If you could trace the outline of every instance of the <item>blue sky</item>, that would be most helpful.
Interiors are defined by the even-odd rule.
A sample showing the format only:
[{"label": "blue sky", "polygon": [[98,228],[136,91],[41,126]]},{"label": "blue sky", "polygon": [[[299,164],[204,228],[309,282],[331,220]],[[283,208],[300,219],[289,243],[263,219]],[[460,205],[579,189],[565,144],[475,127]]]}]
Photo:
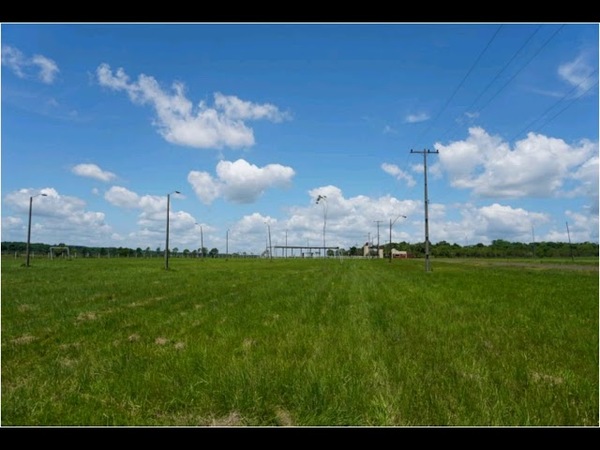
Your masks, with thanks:
[{"label": "blue sky", "polygon": [[3,23],[1,27],[2,59],[1,85],[2,241],[26,241],[30,195],[34,196],[31,241],[56,244],[165,249],[167,198],[170,194],[170,248],[193,250],[203,246],[231,252],[262,253],[270,230],[272,245],[322,245],[343,247],[389,241],[389,223],[394,220],[391,241],[424,242],[424,188],[423,155],[410,150],[440,152],[427,155],[430,241],[470,245],[504,239],[515,242],[549,241],[598,242],[598,78],[598,23],[345,23],[207,23],[143,24]]}]

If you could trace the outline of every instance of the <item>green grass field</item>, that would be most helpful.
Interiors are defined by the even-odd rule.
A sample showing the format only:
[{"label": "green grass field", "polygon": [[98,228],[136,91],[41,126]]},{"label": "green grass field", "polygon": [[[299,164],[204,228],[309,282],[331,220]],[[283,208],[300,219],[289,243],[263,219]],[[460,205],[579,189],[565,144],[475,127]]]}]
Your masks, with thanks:
[{"label": "green grass field", "polygon": [[599,291],[598,260],[545,262],[470,260],[432,260],[432,272],[425,272],[423,260],[254,259],[171,259],[168,271],[160,258],[131,258],[54,260],[34,259],[30,268],[21,267],[25,260],[5,257],[1,269],[2,381],[1,425],[6,426],[468,426],[599,426]]}]

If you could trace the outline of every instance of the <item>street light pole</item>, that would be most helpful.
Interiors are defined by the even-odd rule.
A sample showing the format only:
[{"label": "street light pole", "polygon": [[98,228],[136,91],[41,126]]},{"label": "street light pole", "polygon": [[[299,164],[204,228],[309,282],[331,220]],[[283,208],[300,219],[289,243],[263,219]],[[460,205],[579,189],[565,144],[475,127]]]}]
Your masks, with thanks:
[{"label": "street light pole", "polygon": [[273,256],[272,255],[272,247],[271,236],[270,225],[267,225],[268,229],[269,239],[269,252],[270,258],[272,261]]},{"label": "street light pole", "polygon": [[200,229],[201,245],[200,251],[203,259],[204,256],[203,249],[204,249],[203,242],[203,229],[201,225],[197,223],[194,224],[196,225],[200,225]]},{"label": "street light pole", "polygon": [[177,191],[173,191],[173,192],[168,194],[167,197],[167,206],[166,229],[166,234],[165,257],[165,269],[168,270],[169,266],[169,225],[170,219],[169,221],[170,211],[170,195],[174,193],[178,194],[181,192]]},{"label": "street light pole", "polygon": [[201,233],[201,250],[202,258],[204,258],[204,254],[203,249],[204,251],[203,240],[203,230],[201,225],[200,229]]},{"label": "street light pole", "polygon": [[229,229],[227,229],[226,234],[226,259],[228,256],[228,241]]},{"label": "street light pole", "polygon": [[399,215],[392,221],[391,217],[390,220],[390,227],[389,231],[390,245],[390,252],[389,261],[391,264],[392,260],[392,225],[401,217],[405,218],[407,217],[403,215]]},{"label": "street light pole", "polygon": [[271,238],[270,225],[266,222],[264,223],[267,225],[268,231],[268,236],[269,254],[269,259],[272,259],[272,251]]},{"label": "street light pole", "polygon": [[327,208],[327,197],[324,195],[319,195],[317,198],[316,202],[318,205],[320,201],[323,200],[324,210],[323,234],[323,256],[326,257],[326,237],[325,239],[326,234],[326,230]]},{"label": "street light pole", "polygon": [[38,195],[30,196],[29,209],[28,235],[27,236],[26,257],[26,267],[30,267],[30,241],[31,229],[32,207],[32,202],[34,197],[41,196],[47,196],[47,194],[36,194]]}]

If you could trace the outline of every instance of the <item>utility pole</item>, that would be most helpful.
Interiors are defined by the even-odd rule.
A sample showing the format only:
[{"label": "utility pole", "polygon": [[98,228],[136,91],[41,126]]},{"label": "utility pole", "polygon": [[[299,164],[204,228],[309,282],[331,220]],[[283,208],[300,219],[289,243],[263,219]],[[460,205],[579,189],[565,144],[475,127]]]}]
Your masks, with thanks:
[{"label": "utility pole", "polygon": [[427,154],[437,154],[440,152],[437,150],[433,151],[429,150],[415,151],[411,149],[411,153],[419,153],[423,154],[424,168],[424,199],[425,221],[425,268],[426,272],[430,272],[429,238],[428,207],[428,203],[427,176]]},{"label": "utility pole", "polygon": [[201,233],[201,250],[202,258],[204,258],[204,254],[203,237],[203,230],[201,225],[200,229]]},{"label": "utility pole", "polygon": [[377,251],[376,249],[377,254],[377,258],[379,258],[380,240],[379,225],[382,221],[383,220],[377,220],[373,222],[376,222],[377,224]]}]

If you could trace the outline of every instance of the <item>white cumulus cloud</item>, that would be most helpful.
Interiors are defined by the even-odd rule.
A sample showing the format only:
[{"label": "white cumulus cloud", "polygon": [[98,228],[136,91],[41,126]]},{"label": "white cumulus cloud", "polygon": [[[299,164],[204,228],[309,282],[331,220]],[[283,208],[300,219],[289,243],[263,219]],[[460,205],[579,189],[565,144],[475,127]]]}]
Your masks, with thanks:
[{"label": "white cumulus cloud", "polygon": [[[8,193],[3,200],[12,214],[27,215],[29,210],[29,200],[31,196],[36,196],[33,201],[32,227],[35,231],[35,242],[78,244],[85,242],[92,246],[96,242],[107,238],[112,233],[111,228],[105,222],[105,214],[102,212],[86,210],[86,202],[76,197],[63,195],[55,189],[47,187],[39,190],[29,189],[22,189]],[[24,223],[9,220],[5,222],[3,216],[3,236],[9,237],[16,234],[16,240],[21,240],[24,235],[19,228],[24,227]],[[15,217],[10,215],[6,217]]]},{"label": "white cumulus cloud", "polygon": [[102,181],[107,182],[112,180],[116,178],[115,174],[111,172],[105,171],[95,164],[78,164],[72,168],[72,173],[80,176],[92,178]]},{"label": "white cumulus cloud", "polygon": [[188,174],[188,181],[192,186],[199,199],[205,204],[209,204],[217,198],[222,197],[234,203],[251,203],[257,200],[268,188],[285,188],[289,186],[295,173],[292,168],[278,164],[269,164],[263,167],[259,167],[242,159],[235,161],[220,161],[216,166],[216,178],[206,172],[192,171]]},{"label": "white cumulus cloud", "polygon": [[244,121],[266,119],[277,123],[289,117],[272,104],[260,104],[242,100],[234,96],[226,96],[220,93],[214,93],[214,106],[210,107],[202,100],[195,109],[190,100],[186,98],[184,85],[179,82],[172,83],[172,93],[165,92],[153,77],[141,74],[136,82],[132,82],[121,67],[114,74],[109,65],[104,63],[97,68],[97,79],[101,85],[117,91],[125,91],[132,102],[142,105],[149,104],[153,107],[156,114],[154,124],[165,140],[174,144],[198,148],[240,148],[253,146],[255,142],[253,131]]},{"label": "white cumulus cloud", "polygon": [[191,171],[188,175],[188,182],[190,183],[199,199],[205,204],[211,204],[214,200],[220,196],[220,183],[216,180],[207,172]]},{"label": "white cumulus cloud", "polygon": [[598,153],[598,144],[584,140],[575,145],[570,145],[560,139],[548,137],[540,134],[531,133],[524,139],[516,142],[512,150],[508,143],[478,127],[469,128],[469,137],[465,140],[443,145],[436,142],[435,147],[439,152],[440,168],[448,174],[453,187],[470,189],[477,195],[482,197],[513,198],[529,196],[534,197],[551,197],[561,195],[564,181]]},{"label": "white cumulus cloud", "polygon": [[123,187],[117,186],[112,186],[104,195],[105,200],[114,205],[119,207],[130,208],[141,208],[140,197],[136,193],[129,190]]}]

